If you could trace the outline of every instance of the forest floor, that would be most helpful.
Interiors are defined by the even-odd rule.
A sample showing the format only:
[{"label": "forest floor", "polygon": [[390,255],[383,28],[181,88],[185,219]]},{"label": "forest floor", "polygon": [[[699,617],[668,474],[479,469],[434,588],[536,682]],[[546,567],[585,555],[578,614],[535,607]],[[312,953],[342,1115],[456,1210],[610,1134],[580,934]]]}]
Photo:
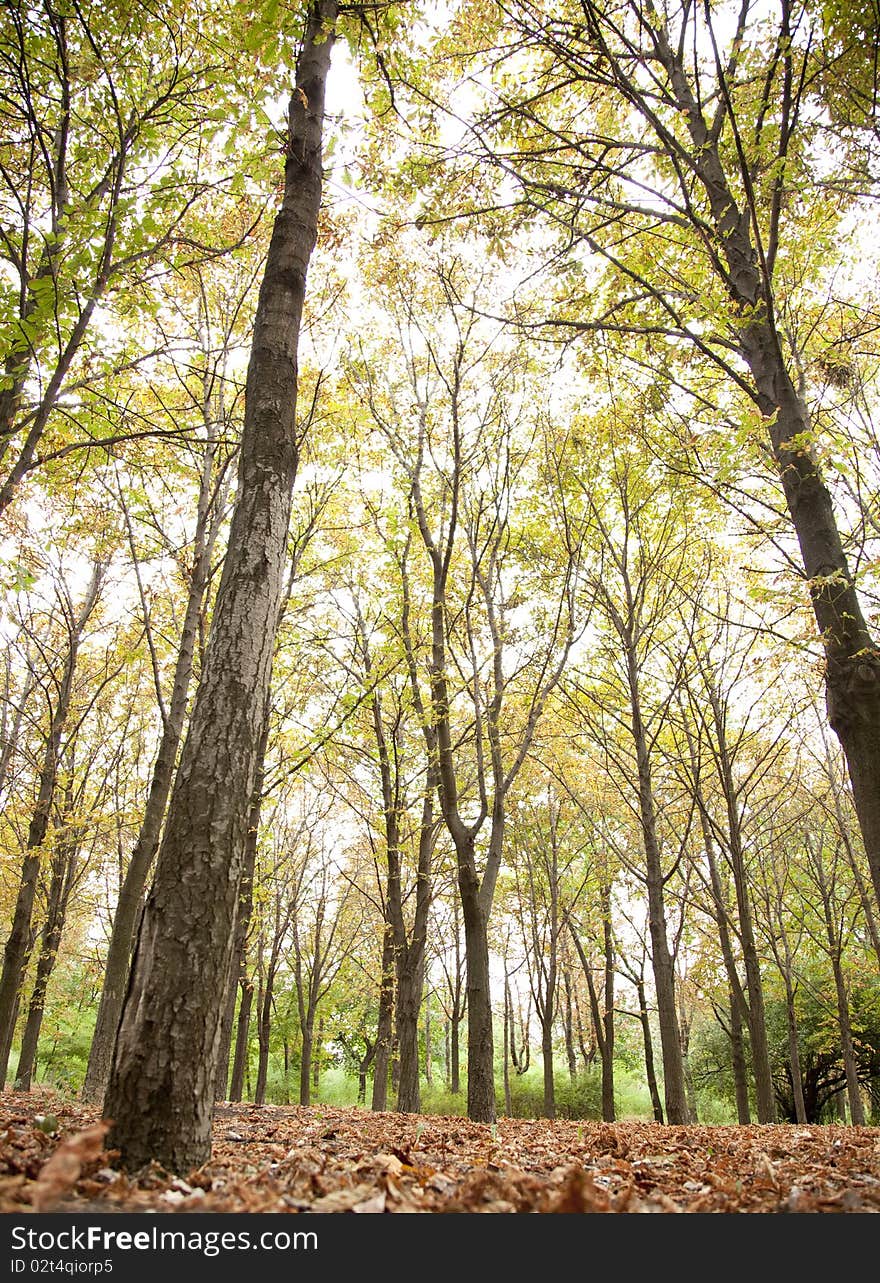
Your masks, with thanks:
[{"label": "forest floor", "polygon": [[0,1213],[53,1212],[302,1212],[661,1213],[880,1212],[880,1129],[841,1126],[666,1126],[637,1120],[614,1123],[501,1119],[494,1127],[453,1117],[418,1116],[334,1107],[220,1105],[216,1109],[212,1158],[199,1169],[180,1177],[153,1165],[131,1176],[117,1170],[97,1111],[49,1093],[20,1094],[0,1093]]}]

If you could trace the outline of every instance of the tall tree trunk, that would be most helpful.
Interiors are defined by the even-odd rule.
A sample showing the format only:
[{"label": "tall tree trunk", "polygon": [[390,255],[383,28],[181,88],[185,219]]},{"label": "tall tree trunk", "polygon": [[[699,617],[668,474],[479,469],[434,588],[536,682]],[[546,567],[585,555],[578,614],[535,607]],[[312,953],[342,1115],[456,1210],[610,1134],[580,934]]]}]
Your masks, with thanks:
[{"label": "tall tree trunk", "polygon": [[383,1111],[387,1109],[387,1100],[393,1025],[394,993],[394,978],[395,974],[393,929],[390,923],[384,925],[381,972],[371,1106],[372,1111]]},{"label": "tall tree trunk", "polygon": [[78,853],[75,845],[65,844],[53,859],[46,918],[42,929],[40,949],[34,985],[29,1003],[27,1019],[22,1039],[15,1081],[16,1090],[30,1091],[44,1012],[47,988],[53,971],[64,926],[69,899],[74,885]]},{"label": "tall tree trunk", "polygon": [[300,1105],[309,1106],[311,1101],[314,1011],[310,1011],[301,1027],[301,1051],[299,1101]]},{"label": "tall tree trunk", "polygon": [[505,1103],[505,1116],[513,1117],[511,1088],[510,1081],[510,1049],[512,1017],[509,979],[505,970],[504,991],[503,1044],[503,1084]]},{"label": "tall tree trunk", "polygon": [[730,1026],[729,1035],[731,1046],[731,1056],[738,1121],[740,1125],[748,1125],[751,1121],[747,1071],[743,1034],[741,1007],[737,996],[731,991],[730,998]]},{"label": "tall tree trunk", "polygon": [[642,1029],[646,1077],[652,1104],[654,1119],[660,1123],[664,1123],[664,1114],[657,1081],[654,1062],[653,1045],[644,981],[640,978],[637,983],[637,994],[639,1006],[639,1016]]},{"label": "tall tree trunk", "polygon": [[100,1102],[105,1090],[127,985],[134,932],[141,908],[144,888],[158,845],[184,725],[201,609],[209,581],[211,557],[218,525],[209,530],[209,518],[212,468],[215,450],[209,445],[202,467],[194,543],[194,558],[167,713],[163,713],[163,727],[144,813],[116,904],[104,972],[102,990],[81,1094],[84,1101]]},{"label": "tall tree trunk", "polygon": [[850,1110],[850,1118],[853,1125],[863,1126],[867,1123],[858,1074],[858,1066],[854,1047],[847,989],[839,956],[835,955],[831,958],[834,977],[841,1050],[846,1078],[847,1092]]},{"label": "tall tree trunk", "polygon": [[433,1082],[433,1058],[432,1035],[431,1004],[431,991],[428,987],[425,991],[425,1075],[426,1085],[431,1086]]},{"label": "tall tree trunk", "polygon": [[316,1045],[313,1044],[312,1059],[312,1090],[317,1095],[320,1086],[321,1060],[323,1045],[324,1017],[320,1016],[318,1020],[318,1031]]},{"label": "tall tree trunk", "polygon": [[571,978],[567,967],[563,970],[564,1002],[564,1031],[567,1062],[570,1082],[575,1083],[577,1076],[577,1067],[576,1050],[574,1041]]},{"label": "tall tree trunk", "polygon": [[753,922],[753,914],[745,864],[741,814],[720,699],[712,681],[707,686],[715,724],[718,764],[726,804],[730,865],[733,877],[739,925],[739,935],[745,971],[748,1001],[743,1011],[748,1024],[757,1111],[759,1124],[776,1122],[776,1107],[770,1063],[762,982]]},{"label": "tall tree trunk", "polygon": [[113,1125],[109,1140],[129,1170],[154,1159],[173,1172],[201,1165],[210,1155],[214,1084],[219,1048],[220,1017],[226,994],[249,815],[256,777],[258,742],[267,699],[298,450],[296,431],[297,351],[308,264],[316,239],[322,184],[321,154],[325,89],[337,11],[337,0],[316,0],[309,7],[290,108],[283,201],[273,229],[258,303],[246,388],[245,413],[235,507],[204,665],[172,796],[153,883],[138,938],[104,1108]]},{"label": "tall tree trunk", "polygon": [[460,1040],[459,1019],[457,1015],[450,1020],[450,1093],[457,1096],[461,1093],[460,1074]]},{"label": "tall tree trunk", "polygon": [[254,1103],[260,1105],[264,1104],[267,1081],[270,1045],[273,990],[274,986],[274,968],[270,965],[267,971],[258,1001],[257,1029],[258,1039],[258,1067],[254,1098]]},{"label": "tall tree trunk", "polygon": [[[241,991],[243,1002],[247,981],[247,945],[253,910],[253,897],[265,764],[265,756],[269,731],[269,708],[265,709],[258,753],[258,765],[254,794],[251,803],[242,875],[240,883],[226,1006],[221,1019],[217,1068],[214,1092],[216,1100],[224,1099],[227,1086],[235,1010],[238,991]],[[237,1085],[238,1096],[233,1097],[230,1090],[230,1099],[240,1099],[242,1084],[240,1080]],[[249,1007],[246,1013],[249,1022]]]},{"label": "tall tree trunk", "polygon": [[247,1068],[251,1010],[253,1001],[254,987],[247,970],[247,959],[244,955],[241,960],[241,968],[239,979],[241,994],[237,1021],[235,1046],[229,1092],[229,1102],[240,1102],[244,1093],[246,1072]]},{"label": "tall tree trunk", "polygon": [[458,881],[464,925],[468,1033],[468,1063],[467,1086],[468,1118],[474,1121],[493,1123],[496,1117],[492,1019],[487,925],[476,876],[473,870],[473,842],[463,856],[459,855],[459,870]]},{"label": "tall tree trunk", "polygon": [[[708,806],[704,795],[697,751],[693,733],[682,708],[682,719],[689,750],[695,799],[700,819],[704,850],[708,866],[713,914],[719,932],[719,944],[731,994],[731,1025],[729,1030],[739,1123],[750,1123],[750,1108],[742,1030],[743,1018],[751,1030],[753,1019],[738,971],[731,934],[731,918],[718,861]],[[770,1092],[772,1097],[772,1081],[770,1073],[762,990],[758,982],[760,1009],[755,1022],[759,1030],[759,1046],[762,1050],[760,1099],[766,1116],[758,1121],[774,1121],[775,1115],[766,1104],[766,1084],[770,1082]],[[711,705],[718,725],[720,706],[716,701]],[[732,773],[726,777],[732,785]],[[715,756],[720,759],[720,750]]]},{"label": "tall tree trunk", "polygon": [[[825,682],[828,719],[843,748],[853,791],[853,798],[877,898],[880,902],[880,653],[867,625],[839,533],[832,499],[811,446],[812,428],[809,412],[790,374],[776,322],[772,275],[756,252],[749,212],[739,207],[726,172],[717,137],[711,133],[678,54],[673,48],[665,29],[658,27],[654,47],[695,147],[691,159],[708,199],[717,247],[712,256],[740,316],[739,345],[753,380],[755,399],[767,428],[787,507],[798,542],[814,614],[825,655]],[[720,270],[721,254],[727,269]]]},{"label": "tall tree trunk", "polygon": [[795,1117],[796,1123],[806,1123],[808,1119],[804,1097],[803,1079],[800,1056],[795,1004],[795,991],[788,973],[784,976],[786,995],[786,1008],[789,1056]]},{"label": "tall tree trunk", "polygon": [[420,1109],[419,1054],[419,1015],[423,982],[423,967],[408,967],[398,970],[396,1020],[399,1061],[400,1065],[396,1107],[399,1113],[418,1113]]},{"label": "tall tree trunk", "polygon": [[614,1020],[614,994],[615,960],[614,942],[611,915],[610,885],[604,883],[600,891],[603,917],[604,975],[602,1020],[604,1048],[602,1058],[602,1098],[603,1120],[607,1122],[615,1122],[614,1075],[615,1029]]},{"label": "tall tree trunk", "polygon": [[0,976],[0,1087],[5,1081],[22,984],[32,945],[32,918],[41,862],[40,853],[46,838],[57,781],[60,748],[73,694],[73,685],[80,645],[87,622],[97,603],[107,564],[96,562],[84,600],[78,612],[67,616],[68,635],[66,651],[40,771],[36,803],[29,824],[26,855],[22,865],[19,886],[13,911],[11,930],[5,946],[2,972]]},{"label": "tall tree trunk", "polygon": [[657,1005],[663,1067],[666,1119],[671,1124],[685,1124],[690,1121],[676,1000],[674,965],[668,939],[664,892],[665,884],[657,826],[648,738],[643,721],[637,655],[631,627],[615,620],[618,631],[625,648],[631,711],[631,729],[636,755],[639,806],[645,862],[645,883],[647,891],[651,953]]}]

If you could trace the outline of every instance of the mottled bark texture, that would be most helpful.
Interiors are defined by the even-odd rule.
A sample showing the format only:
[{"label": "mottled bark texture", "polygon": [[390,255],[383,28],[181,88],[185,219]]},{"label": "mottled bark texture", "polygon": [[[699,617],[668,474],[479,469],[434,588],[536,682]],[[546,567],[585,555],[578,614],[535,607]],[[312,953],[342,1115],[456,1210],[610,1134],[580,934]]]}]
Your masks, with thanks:
[{"label": "mottled bark texture", "polygon": [[316,239],[322,187],[321,156],[325,89],[337,9],[336,0],[319,0],[310,6],[291,99],[283,200],[274,225],[258,302],[246,387],[246,404],[235,507],[203,670],[174,786],[152,886],[137,941],[103,1112],[114,1123],[107,1143],[119,1150],[122,1166],[133,1170],[154,1158],[171,1171],[189,1171],[210,1155],[214,1081],[262,724],[270,677],[297,455],[295,428],[298,342],[308,264]]},{"label": "mottled bark texture", "polygon": [[147,877],[155,856],[173,778],[176,759],[184,727],[200,614],[209,579],[211,556],[219,522],[210,522],[212,464],[215,452],[213,443],[209,443],[202,466],[193,549],[193,563],[169,702],[163,717],[162,733],[140,828],[120,889],[113,920],[97,1017],[81,1094],[84,1100],[101,1102],[109,1074],[114,1044],[126,991],[133,938]]}]

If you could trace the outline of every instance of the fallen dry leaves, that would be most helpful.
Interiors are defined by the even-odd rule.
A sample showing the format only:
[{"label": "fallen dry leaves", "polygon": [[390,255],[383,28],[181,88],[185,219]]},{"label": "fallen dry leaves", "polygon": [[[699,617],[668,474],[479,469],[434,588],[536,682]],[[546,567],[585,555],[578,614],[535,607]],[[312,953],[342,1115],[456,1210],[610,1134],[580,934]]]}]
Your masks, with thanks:
[{"label": "fallen dry leaves", "polygon": [[[614,1123],[501,1119],[495,1128],[452,1117],[411,1116],[335,1107],[220,1105],[216,1110],[212,1158],[194,1173],[170,1174],[153,1165],[131,1176],[116,1170],[113,1153],[102,1149],[105,1129],[94,1110],[53,1097],[0,1094],[0,1212],[84,1211],[406,1213],[679,1213],[880,1212],[880,1129],[833,1126],[667,1127],[639,1120]],[[51,1111],[52,1135],[34,1121]]]}]

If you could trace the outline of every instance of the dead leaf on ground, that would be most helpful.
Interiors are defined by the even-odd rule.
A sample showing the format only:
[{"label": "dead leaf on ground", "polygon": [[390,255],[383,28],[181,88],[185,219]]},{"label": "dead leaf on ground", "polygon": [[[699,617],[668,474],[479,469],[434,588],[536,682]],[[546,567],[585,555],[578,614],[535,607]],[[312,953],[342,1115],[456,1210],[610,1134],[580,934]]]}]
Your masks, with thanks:
[{"label": "dead leaf on ground", "polygon": [[70,1137],[59,1145],[42,1169],[31,1191],[31,1203],[36,1211],[47,1211],[65,1193],[72,1189],[80,1178],[84,1166],[98,1158],[103,1153],[103,1141],[110,1127],[109,1123],[102,1121]]}]

